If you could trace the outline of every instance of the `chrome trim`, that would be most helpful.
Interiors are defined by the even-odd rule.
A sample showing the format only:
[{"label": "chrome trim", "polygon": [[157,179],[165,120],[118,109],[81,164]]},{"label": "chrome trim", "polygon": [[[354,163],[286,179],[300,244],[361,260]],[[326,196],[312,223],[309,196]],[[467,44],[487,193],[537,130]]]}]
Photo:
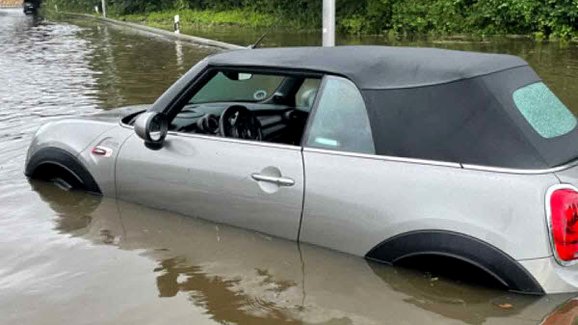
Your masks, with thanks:
[{"label": "chrome trim", "polygon": [[406,158],[390,156],[369,154],[364,154],[323,149],[304,147],[302,151],[306,152],[319,153],[332,155],[353,157],[360,158],[377,160],[416,164],[436,166],[444,167],[457,168],[462,168],[461,164],[457,163],[422,159],[410,158]]},{"label": "chrome trim", "polygon": [[520,174],[536,175],[541,174],[545,174],[557,172],[565,170],[578,165],[578,160],[576,160],[567,164],[550,168],[544,169],[522,169],[510,168],[494,167],[477,165],[467,164],[461,164],[464,169],[480,171],[495,172],[499,173]]},{"label": "chrome trim", "polygon": [[552,231],[551,214],[550,202],[552,194],[557,190],[564,189],[569,189],[578,192],[578,188],[570,184],[564,183],[550,186],[546,192],[545,199],[546,221],[548,233],[549,240],[553,256],[558,264],[562,266],[570,266],[574,265],[578,263],[578,259],[571,261],[564,261],[559,258],[555,247],[554,242]]},{"label": "chrome trim", "polygon": [[[466,164],[414,158],[409,158],[381,155],[363,154],[357,153],[315,148],[303,147],[304,152],[324,153],[333,155],[348,156],[360,158],[389,161],[427,165],[444,167],[459,168],[467,170],[510,174],[537,175],[553,173],[563,171],[573,167],[578,166],[578,160],[562,165],[545,169],[522,169],[499,167],[495,167],[471,164]],[[170,131],[169,134],[175,134],[192,137],[197,137],[211,140],[235,142],[296,150],[300,150],[302,148],[297,146],[244,140],[225,138],[218,138],[204,135],[194,134],[186,134]],[[120,122],[119,124],[124,128],[133,129],[133,127]]]},{"label": "chrome trim", "polygon": [[266,142],[253,140],[246,140],[233,138],[229,138],[207,135],[187,133],[181,133],[173,131],[169,131],[168,134],[170,135],[207,140],[221,142],[237,143],[242,144],[264,147],[284,149],[296,151],[300,151],[301,147],[290,145],[275,143]]},{"label": "chrome trim", "polygon": [[256,173],[255,173],[251,175],[252,179],[259,182],[259,181],[271,183],[275,184],[279,186],[292,186],[296,183],[293,179],[282,177],[278,177],[263,175]]},{"label": "chrome trim", "polygon": [[127,129],[134,129],[134,127],[130,125],[126,124],[122,122],[122,118],[121,118],[118,123],[119,123],[120,126]]}]

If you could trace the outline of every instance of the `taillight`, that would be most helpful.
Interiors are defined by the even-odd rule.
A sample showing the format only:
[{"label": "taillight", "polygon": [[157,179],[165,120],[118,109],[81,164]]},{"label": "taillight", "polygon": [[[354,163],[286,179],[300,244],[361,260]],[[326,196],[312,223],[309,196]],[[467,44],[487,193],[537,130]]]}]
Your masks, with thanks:
[{"label": "taillight", "polygon": [[550,210],[551,214],[550,218],[553,244],[559,259],[566,262],[578,259],[578,191],[568,188],[554,190],[550,196]]}]

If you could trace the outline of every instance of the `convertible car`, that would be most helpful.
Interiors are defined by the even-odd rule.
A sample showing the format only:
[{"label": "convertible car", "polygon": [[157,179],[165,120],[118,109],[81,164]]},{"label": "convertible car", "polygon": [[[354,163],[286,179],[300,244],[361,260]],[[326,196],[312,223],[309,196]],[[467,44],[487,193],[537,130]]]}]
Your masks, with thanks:
[{"label": "convertible car", "polygon": [[37,131],[27,154],[26,176],[51,181],[66,189],[79,189],[328,248],[395,265],[423,260],[436,265],[458,261],[483,273],[508,290],[534,294],[570,292],[578,290],[578,154],[576,118],[522,59],[512,56],[420,48],[357,46],[328,48],[315,47],[237,50],[214,55],[198,63],[150,106],[137,106],[46,124]]}]

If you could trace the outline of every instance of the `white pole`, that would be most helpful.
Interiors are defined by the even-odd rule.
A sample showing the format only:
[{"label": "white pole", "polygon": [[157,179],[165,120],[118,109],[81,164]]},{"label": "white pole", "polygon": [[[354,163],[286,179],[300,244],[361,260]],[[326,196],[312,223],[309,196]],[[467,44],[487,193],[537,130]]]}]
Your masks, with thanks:
[{"label": "white pole", "polygon": [[179,15],[175,15],[174,18],[174,31],[176,34],[180,34],[180,17]]},{"label": "white pole", "polygon": [[335,0],[323,0],[323,18],[322,41],[322,45],[325,47],[330,47],[335,46]]},{"label": "white pole", "polygon": [[105,19],[107,15],[106,14],[106,0],[101,0],[102,8],[102,12],[104,18],[105,16]]}]

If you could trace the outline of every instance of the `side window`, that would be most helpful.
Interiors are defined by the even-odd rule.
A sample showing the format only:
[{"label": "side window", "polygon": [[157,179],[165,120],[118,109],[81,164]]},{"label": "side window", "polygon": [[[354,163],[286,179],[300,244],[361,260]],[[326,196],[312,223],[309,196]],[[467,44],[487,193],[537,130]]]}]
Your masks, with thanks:
[{"label": "side window", "polygon": [[321,80],[319,79],[305,79],[303,83],[295,95],[295,99],[296,107],[305,111],[309,112],[313,106],[317,92],[319,88]]},{"label": "side window", "polygon": [[350,81],[346,79],[338,77],[327,77],[320,96],[317,108],[313,116],[313,119],[305,145],[310,147],[368,154],[374,154],[375,150],[370,126],[365,105],[362,97],[356,86]]},{"label": "side window", "polygon": [[539,82],[520,88],[514,92],[513,98],[517,108],[535,131],[545,138],[554,138],[565,134],[573,130],[577,126],[577,121],[572,113],[543,82]]},{"label": "side window", "polygon": [[320,82],[318,75],[311,75],[272,73],[254,72],[248,69],[240,71],[231,69],[214,69],[209,70],[202,80],[200,87],[189,88],[186,98],[180,100],[181,104],[169,123],[169,130],[181,133],[196,134],[238,139],[300,146],[310,113],[310,108],[314,102]]}]

